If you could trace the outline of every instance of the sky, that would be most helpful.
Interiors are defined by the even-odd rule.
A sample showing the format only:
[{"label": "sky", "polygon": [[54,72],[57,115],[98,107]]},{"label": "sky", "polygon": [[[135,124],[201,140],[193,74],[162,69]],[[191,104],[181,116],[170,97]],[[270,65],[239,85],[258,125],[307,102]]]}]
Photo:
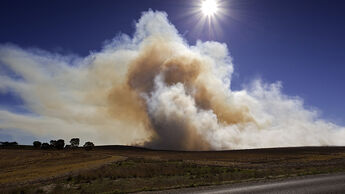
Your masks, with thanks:
[{"label": "sky", "polygon": [[[269,0],[235,0],[223,1],[223,7],[227,15],[219,19],[219,26],[216,33],[211,35],[204,29],[198,29],[194,24],[198,16],[190,14],[198,1],[167,0],[85,1],[35,1],[3,0],[0,4],[0,44],[10,43],[25,48],[39,48],[50,52],[84,57],[93,52],[99,51],[106,43],[120,33],[133,34],[135,22],[141,17],[142,12],[150,9],[166,12],[170,21],[189,44],[195,44],[197,40],[207,41],[212,40],[227,44],[234,64],[234,72],[231,84],[232,90],[238,90],[255,79],[259,78],[269,83],[280,81],[283,87],[282,91],[289,96],[298,96],[302,98],[306,107],[316,109],[321,112],[323,118],[340,125],[345,125],[345,86],[345,20],[345,2],[340,0],[287,0],[283,1]],[[0,96],[0,107],[5,107],[14,111],[26,111],[19,108],[23,101],[17,96],[8,92],[2,92]],[[1,141],[11,136],[7,131],[0,132]],[[23,137],[29,136],[25,133]]]}]

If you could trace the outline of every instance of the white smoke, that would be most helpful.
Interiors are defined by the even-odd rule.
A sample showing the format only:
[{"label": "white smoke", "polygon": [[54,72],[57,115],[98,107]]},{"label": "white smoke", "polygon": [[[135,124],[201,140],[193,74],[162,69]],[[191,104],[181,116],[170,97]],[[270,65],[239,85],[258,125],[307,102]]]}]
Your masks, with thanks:
[{"label": "white smoke", "polygon": [[13,45],[0,45],[0,92],[11,92],[21,97],[30,113],[16,113],[4,108],[0,108],[0,129],[19,129],[27,131],[39,137],[69,138],[74,137],[95,141],[96,144],[113,144],[142,145],[156,148],[194,150],[224,149],[315,145],[344,145],[345,128],[323,120],[315,111],[304,108],[302,99],[281,94],[281,83],[266,84],[257,79],[251,86],[239,91],[230,90],[233,65],[226,44],[215,42],[198,42],[194,45],[189,45],[178,33],[175,27],[169,22],[165,13],[149,11],[144,13],[138,22],[133,37],[122,34],[109,43],[100,51],[83,58],[75,56],[64,56],[36,49],[23,49]]}]

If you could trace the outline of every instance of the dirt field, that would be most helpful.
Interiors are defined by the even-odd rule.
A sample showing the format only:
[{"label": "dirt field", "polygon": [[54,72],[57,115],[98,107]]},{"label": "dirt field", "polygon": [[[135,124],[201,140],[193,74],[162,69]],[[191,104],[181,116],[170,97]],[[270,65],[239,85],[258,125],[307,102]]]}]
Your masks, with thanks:
[{"label": "dirt field", "polygon": [[55,150],[13,149],[0,149],[0,193],[92,193],[107,192],[116,193],[144,191],[218,184],[225,184],[246,181],[252,181],[315,174],[339,172],[345,172],[345,147],[319,147],[285,148],[207,152],[158,151],[124,146],[97,147],[91,151],[86,151],[82,149],[72,150]]}]

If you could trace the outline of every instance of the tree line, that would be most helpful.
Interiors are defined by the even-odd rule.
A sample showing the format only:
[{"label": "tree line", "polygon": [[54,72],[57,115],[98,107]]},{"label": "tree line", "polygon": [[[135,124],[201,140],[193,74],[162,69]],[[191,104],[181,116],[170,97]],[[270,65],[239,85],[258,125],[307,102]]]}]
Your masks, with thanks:
[{"label": "tree line", "polygon": [[9,142],[5,141],[7,142],[0,142],[0,145],[3,146],[15,146],[19,144],[16,142]]},{"label": "tree line", "polygon": [[[69,145],[65,145],[65,141],[62,139],[55,140],[51,140],[50,143],[45,142],[43,143],[39,141],[34,141],[33,143],[33,147],[39,149],[47,150],[50,149],[58,149],[56,150],[69,149],[78,148],[80,143],[80,139],[78,138],[72,138]],[[0,146],[3,147],[7,147],[18,146],[18,143],[16,142],[0,142]],[[84,142],[86,143],[82,146],[87,150],[92,150],[94,147],[94,143],[89,141],[88,142]]]},{"label": "tree line", "polygon": [[[65,145],[65,141],[63,139],[53,140],[50,141],[50,144],[46,143],[42,143],[39,141],[35,141],[34,140],[33,145],[35,148],[46,149],[56,149],[60,150],[65,149],[70,149],[79,147],[80,141],[80,139],[78,138],[72,138],[69,145]],[[88,142],[84,142],[86,143],[82,146],[87,150],[92,150],[94,147],[94,143],[89,141]]]}]

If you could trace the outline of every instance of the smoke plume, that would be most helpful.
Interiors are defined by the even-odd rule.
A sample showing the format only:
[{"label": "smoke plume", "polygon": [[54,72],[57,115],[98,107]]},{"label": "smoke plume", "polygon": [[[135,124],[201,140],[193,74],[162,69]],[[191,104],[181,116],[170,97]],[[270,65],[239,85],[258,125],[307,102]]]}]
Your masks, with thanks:
[{"label": "smoke plume", "polygon": [[138,145],[162,149],[195,150],[211,150],[266,147],[320,145],[344,145],[345,128],[323,120],[315,111],[304,108],[302,99],[281,94],[281,83],[266,84],[258,80],[239,91],[231,91],[231,78],[233,71],[233,65],[226,44],[215,42],[198,42],[194,45],[190,45],[182,38],[163,12],[148,11],[144,13],[136,24],[134,36],[121,35],[106,44],[103,49],[84,58],[76,56],[64,56],[36,49],[24,49],[10,44],[0,45],[0,92],[10,92],[22,98],[27,112],[23,113],[0,108],[0,129],[21,129],[42,137],[59,137],[66,138],[77,137],[94,141],[98,144],[115,144]]}]

